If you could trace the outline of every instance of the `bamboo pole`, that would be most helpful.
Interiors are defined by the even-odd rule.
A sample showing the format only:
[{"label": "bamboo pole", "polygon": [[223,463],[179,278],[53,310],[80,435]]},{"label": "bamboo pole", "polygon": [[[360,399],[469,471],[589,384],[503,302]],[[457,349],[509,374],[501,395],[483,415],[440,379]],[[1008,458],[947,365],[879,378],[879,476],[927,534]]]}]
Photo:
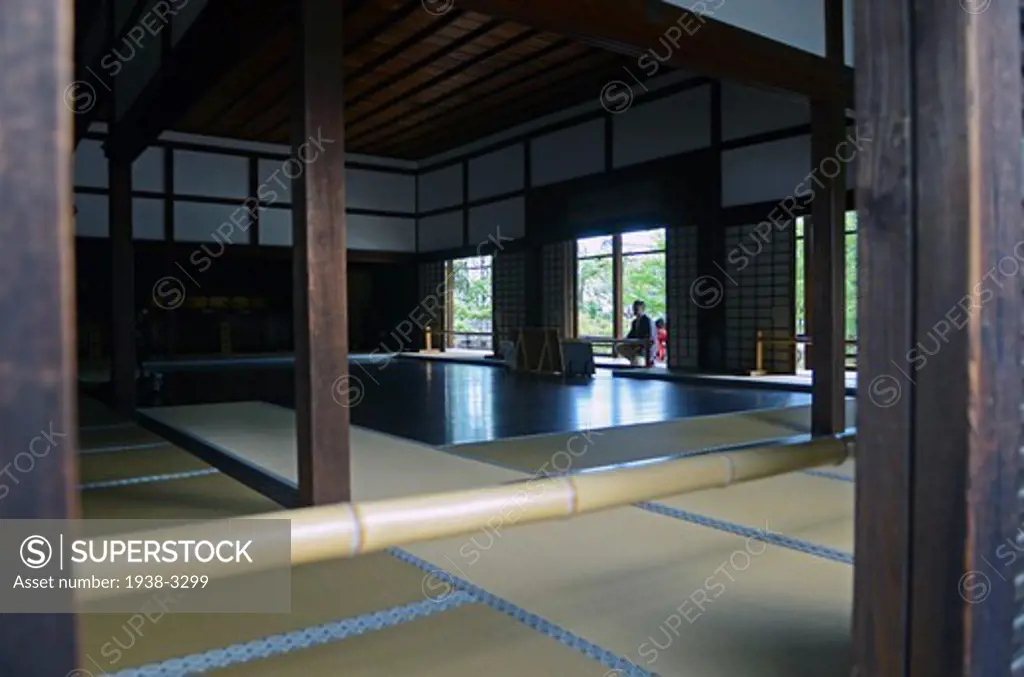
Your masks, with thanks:
[{"label": "bamboo pole", "polygon": [[[821,437],[797,444],[764,446],[671,460],[645,466],[532,480],[499,486],[378,501],[313,507],[250,516],[244,519],[267,520],[291,520],[291,566],[369,554],[394,547],[471,533],[496,526],[505,527],[553,520],[628,505],[633,503],[734,484],[830,464],[839,465],[852,455],[853,437]],[[206,574],[212,579],[260,571],[259,561],[243,568],[214,562],[203,564],[147,564],[147,575]],[[158,540],[221,540],[229,533],[222,521],[130,535],[132,539]],[[111,565],[84,564],[75,567],[75,576],[116,577],[130,574]],[[82,590],[79,601],[91,601],[119,594],[116,590]]]}]

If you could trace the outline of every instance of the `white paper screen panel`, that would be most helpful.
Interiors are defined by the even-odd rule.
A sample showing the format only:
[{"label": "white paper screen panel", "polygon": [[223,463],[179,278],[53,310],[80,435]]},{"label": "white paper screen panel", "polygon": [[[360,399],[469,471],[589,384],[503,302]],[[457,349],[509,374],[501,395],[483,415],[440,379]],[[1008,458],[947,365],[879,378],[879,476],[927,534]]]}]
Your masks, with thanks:
[{"label": "white paper screen panel", "polygon": [[176,201],[174,207],[174,240],[180,242],[196,242],[205,243],[217,241],[227,244],[249,244],[250,238],[249,221],[244,209],[234,206]]},{"label": "white paper screen panel", "polygon": [[711,141],[710,86],[685,91],[645,104],[641,103],[623,113],[613,117],[614,131],[614,166],[619,167],[708,147]]},{"label": "white paper screen panel", "polygon": [[292,223],[292,214],[290,209],[269,208],[261,211],[259,217],[259,244],[269,246],[292,246],[293,242]]},{"label": "white paper screen panel", "polygon": [[156,147],[149,147],[133,162],[133,170],[132,187],[133,191],[163,192],[163,179],[164,171],[163,162],[164,152],[162,148]]},{"label": "white paper screen panel", "polygon": [[164,240],[164,201],[160,199],[140,198],[134,198],[132,202],[132,214],[133,238],[139,240],[149,240],[160,241]]},{"label": "white paper screen panel", "polygon": [[810,135],[796,137],[725,151],[722,156],[722,200],[724,206],[730,206],[780,200],[793,194],[810,173],[811,165]]},{"label": "white paper screen panel", "polygon": [[[678,22],[684,30],[682,40],[699,29],[700,20],[695,14],[726,23],[771,39],[821,56],[825,55],[824,20],[824,3],[820,0],[707,0],[696,2],[692,0],[665,0],[669,4],[689,10],[693,14]],[[662,55],[666,51],[666,47],[658,46]]]},{"label": "white paper screen panel", "polygon": [[844,7],[844,57],[845,65],[850,66],[854,66],[854,29],[853,6],[854,0],[844,0],[843,9]]},{"label": "white paper screen panel", "polygon": [[433,251],[459,247],[463,245],[463,214],[461,209],[424,218],[419,220],[419,251]]},{"label": "white paper screen panel", "polygon": [[346,204],[347,208],[388,211],[415,214],[415,177],[411,174],[355,169],[347,169],[346,174]]},{"label": "white paper screen panel", "polygon": [[[279,205],[289,205],[291,201],[291,181],[284,172],[286,160],[259,159],[257,163],[257,174],[258,180],[257,197],[266,204]],[[289,168],[288,173],[294,174],[293,170]]]},{"label": "white paper screen panel", "polygon": [[109,231],[109,202],[106,195],[76,194],[74,204],[77,211],[75,218],[75,235],[83,237],[108,237]]},{"label": "white paper screen panel", "polygon": [[598,119],[593,121],[548,134],[534,139],[531,143],[531,177],[534,186],[540,186],[604,171],[604,119]]},{"label": "white paper screen panel", "polygon": [[419,198],[418,211],[425,212],[450,207],[462,204],[462,164],[458,163],[450,166],[421,174],[419,178],[418,194]]},{"label": "white paper screen panel", "polygon": [[79,143],[74,155],[74,186],[101,188],[107,187],[108,181],[107,161],[102,148],[102,142],[94,139],[84,139]]},{"label": "white paper screen panel", "polygon": [[524,175],[525,149],[524,144],[517,144],[476,158],[468,162],[469,172],[469,200],[479,200],[498,195],[510,193],[524,189],[523,181]]},{"label": "white paper screen panel", "polygon": [[361,215],[347,215],[347,249],[404,252],[415,252],[416,223],[414,218],[388,217]]},{"label": "white paper screen panel", "polygon": [[810,107],[807,99],[743,86],[732,83],[722,83],[722,139],[728,141],[810,123]]},{"label": "white paper screen panel", "polygon": [[468,226],[469,244],[473,246],[484,243],[500,243],[506,241],[501,238],[522,238],[525,233],[525,200],[522,196],[508,199],[469,209],[469,222]]},{"label": "white paper screen panel", "polygon": [[175,194],[220,197],[245,199],[248,191],[248,161],[246,157],[220,153],[206,153],[190,151],[174,150],[174,184]]}]

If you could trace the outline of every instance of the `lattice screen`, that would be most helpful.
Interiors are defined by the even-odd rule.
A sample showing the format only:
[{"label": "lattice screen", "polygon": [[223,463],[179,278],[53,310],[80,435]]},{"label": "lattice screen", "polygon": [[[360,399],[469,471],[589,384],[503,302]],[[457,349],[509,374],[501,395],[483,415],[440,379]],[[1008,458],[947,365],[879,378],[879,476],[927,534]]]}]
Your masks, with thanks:
[{"label": "lattice screen", "polygon": [[505,251],[495,254],[493,261],[493,310],[495,341],[494,345],[498,349],[501,340],[515,340],[516,336],[512,333],[526,325],[526,285],[528,258],[525,252],[509,252]]},{"label": "lattice screen", "polygon": [[[794,307],[792,288],[795,263],[794,254],[795,233],[792,223],[781,229],[772,225],[770,230],[756,225],[728,226],[725,231],[726,251],[724,289],[726,327],[725,366],[729,371],[747,373],[757,368],[756,347],[758,331],[767,339],[792,339],[795,329]],[[771,373],[792,373],[795,369],[795,348],[787,342],[764,343],[762,367]]]},{"label": "lattice screen", "polygon": [[575,291],[574,276],[575,256],[575,242],[544,245],[542,252],[543,302],[543,311],[542,315],[544,326],[560,329],[562,337],[572,336],[574,307],[573,298]]},{"label": "lattice screen", "polygon": [[697,276],[697,228],[692,226],[668,228],[666,239],[667,280],[666,284],[667,322],[669,335],[668,364],[669,368],[696,368],[698,364],[697,308],[691,299],[690,290]]},{"label": "lattice screen", "polygon": [[419,268],[419,292],[420,304],[424,315],[430,318],[429,323],[432,331],[431,344],[433,348],[443,349],[445,345],[443,331],[445,327],[444,318],[444,308],[447,296],[446,268],[444,261],[420,263]]}]

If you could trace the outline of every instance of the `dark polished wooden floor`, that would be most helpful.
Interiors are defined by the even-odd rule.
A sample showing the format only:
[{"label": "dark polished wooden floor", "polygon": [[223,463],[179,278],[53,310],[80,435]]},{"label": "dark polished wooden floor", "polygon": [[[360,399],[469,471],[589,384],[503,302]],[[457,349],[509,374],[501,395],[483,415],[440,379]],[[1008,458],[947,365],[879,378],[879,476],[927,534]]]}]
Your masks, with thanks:
[{"label": "dark polished wooden floor", "polygon": [[[594,379],[568,383],[559,378],[516,374],[491,366],[404,359],[385,360],[352,357],[348,381],[339,382],[333,394],[340,406],[349,406],[353,424],[437,446],[496,440],[512,437],[653,422],[758,409],[809,404],[810,396],[802,393],[703,386],[676,382],[614,378],[607,372],[599,372]],[[251,360],[181,362],[154,365],[164,376],[159,398],[143,404],[168,405],[250,400],[262,400],[293,407],[293,370],[289,360]]]}]

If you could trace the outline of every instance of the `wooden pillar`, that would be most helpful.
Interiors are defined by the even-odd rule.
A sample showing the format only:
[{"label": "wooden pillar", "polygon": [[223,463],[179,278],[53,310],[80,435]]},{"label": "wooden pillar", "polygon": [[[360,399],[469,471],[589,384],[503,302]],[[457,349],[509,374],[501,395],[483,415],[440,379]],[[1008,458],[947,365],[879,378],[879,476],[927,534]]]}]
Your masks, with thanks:
[{"label": "wooden pillar", "polygon": [[[701,371],[711,373],[725,371],[725,351],[727,323],[725,294],[727,287],[733,287],[735,282],[725,271],[727,255],[722,210],[722,99],[721,82],[715,81],[710,84],[711,156],[707,172],[709,201],[706,215],[698,225],[696,243],[698,251],[696,278],[699,282],[700,296],[695,296],[695,286],[687,290],[689,296],[685,302],[696,304],[697,322],[697,349],[698,367]],[[683,331],[680,326],[674,331]]]},{"label": "wooden pillar", "polygon": [[[0,90],[6,94],[0,98],[0,199],[5,213],[0,222],[0,326],[0,519],[61,519],[77,516],[77,486],[75,391],[74,259],[71,190],[72,115],[62,102],[63,91],[72,77],[72,41],[73,3],[65,0],[8,0],[0,5]],[[0,619],[0,675],[68,675],[77,665],[76,618],[63,614],[1,614]]]},{"label": "wooden pillar", "polygon": [[[805,262],[814,282],[811,295],[814,312],[810,319],[809,330],[813,348],[808,363],[813,372],[812,384],[811,428],[814,435],[841,432],[845,427],[845,225],[846,164],[850,155],[840,146],[845,136],[845,98],[840,95],[838,89],[812,101],[812,170],[811,181],[813,185],[810,260]],[[826,56],[839,83],[842,69],[844,48],[842,0],[825,0]]]},{"label": "wooden pillar", "polygon": [[613,309],[613,337],[620,338],[624,336],[623,327],[624,307],[632,308],[633,299],[623,300],[623,293],[622,275],[623,267],[621,234],[614,234],[612,240]]},{"label": "wooden pillar", "polygon": [[331,0],[301,0],[294,5],[300,16],[296,45],[297,68],[296,109],[293,118],[293,153],[285,175],[293,177],[294,303],[296,363],[296,415],[300,502],[310,505],[350,500],[349,408],[359,402],[364,382],[348,372],[347,271],[345,207],[343,97],[342,3]]},{"label": "wooden pillar", "polygon": [[812,203],[812,225],[813,233],[809,266],[814,284],[811,294],[814,313],[810,320],[810,335],[813,347],[809,364],[813,370],[811,420],[812,434],[827,434],[839,432],[845,428],[845,381],[844,360],[845,318],[845,243],[844,226],[845,204],[845,166],[837,157],[837,148],[845,136],[844,108],[837,99],[812,102],[812,181],[816,187]]},{"label": "wooden pillar", "polygon": [[853,672],[862,676],[1016,675],[1014,616],[1020,609],[1015,581],[1021,574],[1019,489],[1021,429],[1021,280],[1024,257],[1021,198],[1021,105],[1020,8],[1016,0],[922,5],[910,0],[864,0],[854,4],[858,124],[871,143],[858,164],[860,361],[858,400],[856,549]]},{"label": "wooden pillar", "polygon": [[[164,198],[163,203],[164,225],[164,264],[167,270],[172,270],[176,264],[174,238],[175,223],[174,194],[174,151],[170,148],[164,148],[162,157],[163,171],[163,184]],[[179,321],[182,310],[180,306],[169,309],[158,306],[150,312],[160,314],[160,325],[165,334],[165,348],[167,356],[174,356],[178,354],[179,337]],[[145,303],[156,305],[153,298],[147,298]],[[184,303],[183,299],[178,303]]]},{"label": "wooden pillar", "polygon": [[136,344],[135,327],[136,305],[134,290],[134,251],[132,237],[132,181],[131,164],[108,157],[109,191],[109,227],[112,252],[112,346],[111,377],[115,408],[124,415],[133,417],[136,404]]}]

